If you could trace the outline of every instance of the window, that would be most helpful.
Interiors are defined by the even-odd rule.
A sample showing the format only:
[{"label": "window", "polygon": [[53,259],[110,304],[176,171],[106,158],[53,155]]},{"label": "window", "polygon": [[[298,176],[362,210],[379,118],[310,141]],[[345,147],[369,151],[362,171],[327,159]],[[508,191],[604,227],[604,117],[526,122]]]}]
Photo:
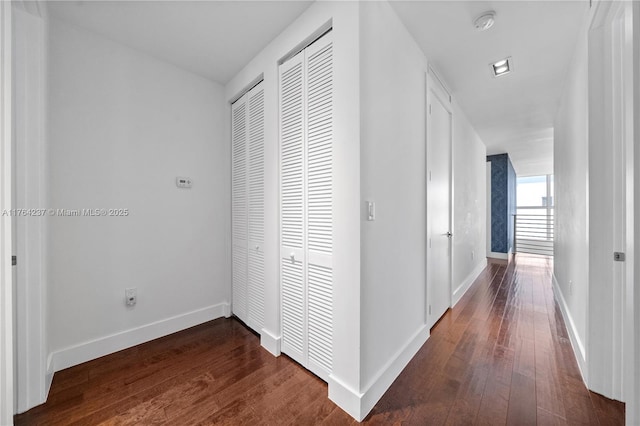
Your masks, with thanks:
[{"label": "window", "polygon": [[514,251],[518,253],[524,253],[547,256],[553,256],[554,218],[554,200],[553,175],[521,177],[516,179],[516,195],[517,207],[515,221],[515,238]]},{"label": "window", "polygon": [[531,214],[550,215],[554,206],[553,175],[544,175],[540,176],[517,177],[517,192],[516,196],[517,204],[517,214]]}]

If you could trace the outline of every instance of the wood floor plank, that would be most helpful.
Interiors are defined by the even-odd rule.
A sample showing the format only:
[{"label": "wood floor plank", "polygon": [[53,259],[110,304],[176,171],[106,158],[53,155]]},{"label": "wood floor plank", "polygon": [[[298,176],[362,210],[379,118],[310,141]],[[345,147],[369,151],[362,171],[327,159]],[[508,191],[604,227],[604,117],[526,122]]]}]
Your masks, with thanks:
[{"label": "wood floor plank", "polygon": [[507,424],[517,426],[536,425],[536,420],[537,410],[535,394],[535,379],[514,371],[511,382],[511,389],[509,399],[509,405],[507,417]]},{"label": "wood floor plank", "polygon": [[[624,405],[588,391],[584,385],[551,284],[551,262],[543,257],[518,257],[509,264],[489,264],[454,308],[449,310],[431,331],[431,336],[363,422],[370,425],[504,425],[509,424],[570,425],[575,424],[624,425]],[[55,375],[47,403],[14,417],[16,425],[238,425],[352,425],[358,423],[327,398],[327,384],[285,356],[274,357],[262,348],[258,337],[236,319],[219,319],[59,372]]]},{"label": "wood floor plank", "polygon": [[438,374],[431,378],[434,384],[427,400],[417,405],[409,420],[410,423],[419,424],[435,424],[440,425],[445,423],[448,416],[455,401],[460,386],[459,382],[444,375]]},{"label": "wood floor plank", "polygon": [[599,394],[593,392],[589,392],[599,420],[601,425],[618,424],[624,424],[625,416],[624,404],[617,401],[612,401]]},{"label": "wood floor plank", "polygon": [[477,418],[474,424],[483,425],[495,425],[506,424],[511,386],[514,353],[511,349],[496,345],[492,358],[490,375],[486,384]]},{"label": "wood floor plank", "polygon": [[568,424],[564,418],[557,416],[542,408],[538,407],[537,412],[537,423],[541,425],[550,426],[568,426]]}]

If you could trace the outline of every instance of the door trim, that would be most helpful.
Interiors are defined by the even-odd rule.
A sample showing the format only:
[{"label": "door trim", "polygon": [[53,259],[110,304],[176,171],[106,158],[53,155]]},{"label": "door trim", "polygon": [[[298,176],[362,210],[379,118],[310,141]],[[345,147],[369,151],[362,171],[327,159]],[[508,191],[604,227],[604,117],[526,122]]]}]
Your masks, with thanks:
[{"label": "door trim", "polygon": [[[631,176],[630,184],[627,188],[628,211],[632,213],[627,215],[628,220],[632,220],[640,211],[640,150],[635,149],[640,133],[640,43],[638,39],[640,32],[640,2],[631,2],[630,19],[628,30],[631,34],[631,40],[632,74],[630,83],[632,96],[632,104],[629,113],[633,117],[627,146],[635,148],[627,153],[627,165],[631,164],[631,170],[627,168],[627,176]],[[633,291],[631,300],[626,309],[625,322],[626,331],[625,336],[626,348],[625,368],[629,374],[625,377],[631,378],[625,384],[626,397],[629,401],[626,406],[626,424],[638,424],[640,420],[640,349],[640,295],[639,291]],[[640,264],[640,224],[634,221],[631,225],[627,224],[627,246],[629,262],[627,264],[627,288],[640,289],[640,275],[633,266]]]},{"label": "door trim", "polygon": [[[628,260],[621,265],[611,259],[612,253],[607,252],[606,264],[613,293],[611,301],[603,307],[597,293],[592,294],[593,289],[600,290],[589,276],[589,290],[586,345],[588,365],[586,379],[588,387],[609,397],[626,401],[626,424],[637,424],[640,416],[637,400],[640,393],[640,372],[638,324],[640,296],[634,283],[639,275],[634,270],[638,229],[634,221],[638,203],[637,193],[638,187],[637,166],[638,152],[634,145],[640,125],[637,115],[638,101],[638,67],[640,55],[638,43],[634,43],[639,30],[638,15],[640,10],[635,2],[597,2],[589,18],[587,33],[589,40],[589,90],[605,98],[605,108],[599,103],[589,104],[589,138],[596,144],[600,139],[612,140],[612,160],[609,165],[614,173],[620,168],[624,169],[623,174],[611,176],[611,186],[616,188],[612,195],[614,224],[609,235],[590,238],[590,244],[597,244],[603,239],[613,250],[624,250],[627,254]],[[606,334],[611,336],[611,344],[606,346],[610,352],[601,353],[599,337]],[[602,309],[607,313],[604,330],[592,330],[590,324],[602,324]],[[592,116],[599,118],[594,126],[591,121]],[[616,61],[618,66],[608,66]],[[598,356],[588,356],[595,351]]]},{"label": "door trim", "polygon": [[[11,257],[12,241],[12,221],[10,215],[1,215],[0,220],[0,229],[2,237],[0,241],[0,411],[0,424],[13,424],[14,404],[14,366],[13,353],[14,349],[13,338],[13,302]],[[2,166],[0,174],[0,210],[10,209],[12,192],[12,155],[11,148],[13,131],[12,126],[12,14],[10,2],[0,2],[0,64],[0,95],[0,162]]]},{"label": "door trim", "polygon": [[[47,179],[48,175],[46,121],[47,66],[46,55],[46,19],[41,5],[22,2],[13,2],[14,72],[14,133],[14,196],[13,201],[16,206],[28,206],[47,207],[48,193]],[[49,224],[47,219],[14,222],[15,253],[19,259],[14,271],[17,275],[16,280],[14,313],[16,350],[15,359],[17,379],[21,385],[16,388],[16,412],[23,412],[46,401],[53,376],[53,366],[47,352],[46,313],[43,308],[46,304],[46,295],[48,263],[47,232]]]}]

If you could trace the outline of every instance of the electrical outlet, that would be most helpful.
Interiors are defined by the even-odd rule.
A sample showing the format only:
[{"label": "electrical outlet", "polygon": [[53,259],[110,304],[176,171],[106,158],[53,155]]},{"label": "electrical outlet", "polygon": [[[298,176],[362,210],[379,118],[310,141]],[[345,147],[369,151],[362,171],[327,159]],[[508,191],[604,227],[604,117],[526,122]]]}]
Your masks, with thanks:
[{"label": "electrical outlet", "polygon": [[471,252],[471,259],[474,260],[475,258],[475,252],[473,249]]},{"label": "electrical outlet", "polygon": [[573,292],[573,281],[571,280],[569,280],[569,294],[572,294]]},{"label": "electrical outlet", "polygon": [[136,288],[126,288],[125,291],[125,302],[126,306],[133,306],[136,304],[137,300],[137,292]]}]

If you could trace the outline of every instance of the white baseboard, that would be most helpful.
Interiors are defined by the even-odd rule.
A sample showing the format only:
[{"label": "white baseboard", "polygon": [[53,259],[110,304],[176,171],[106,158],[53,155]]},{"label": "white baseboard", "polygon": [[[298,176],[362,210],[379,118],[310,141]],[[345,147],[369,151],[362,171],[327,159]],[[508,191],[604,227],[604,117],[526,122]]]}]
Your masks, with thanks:
[{"label": "white baseboard", "polygon": [[52,358],[50,354],[47,360],[46,369],[44,376],[44,381],[41,387],[37,389],[32,393],[30,395],[30,399],[17,406],[15,414],[21,414],[33,408],[46,402],[52,382],[54,373],[52,369]]},{"label": "white baseboard", "polygon": [[584,345],[580,338],[576,327],[563,294],[556,277],[554,273],[552,276],[553,287],[553,291],[559,303],[560,308],[564,321],[567,326],[568,331],[573,351],[576,358],[583,381],[587,386],[588,382],[586,353]]},{"label": "white baseboard", "polygon": [[53,379],[54,374],[53,365],[53,357],[51,353],[47,358],[47,363],[45,381],[45,399],[42,403],[46,402],[46,396],[48,396],[51,386]]},{"label": "white baseboard", "polygon": [[504,260],[508,260],[509,258],[509,253],[495,252],[489,252],[487,255],[488,258],[499,259]]},{"label": "white baseboard", "polygon": [[410,339],[381,370],[367,388],[362,398],[362,408],[363,418],[369,413],[374,406],[388,389],[427,340],[430,334],[429,328],[424,324]]},{"label": "white baseboard", "polygon": [[358,421],[362,421],[368,414],[418,351],[427,340],[429,336],[429,328],[424,324],[379,372],[367,387],[363,393],[357,392],[332,375],[329,378],[329,398]]},{"label": "white baseboard", "polygon": [[362,421],[368,412],[363,414],[361,401],[362,403],[363,394],[350,387],[331,373],[328,380],[328,398],[335,403],[343,410],[358,421]]},{"label": "white baseboard", "polygon": [[454,289],[452,300],[452,307],[454,307],[475,281],[479,275],[483,272],[487,265],[487,258],[481,260],[471,272],[455,290]]},{"label": "white baseboard", "polygon": [[161,337],[171,334],[214,319],[223,317],[229,308],[228,303],[222,303],[158,321],[142,326],[78,344],[55,352],[51,354],[51,361],[52,371],[58,371],[88,361]]},{"label": "white baseboard", "polygon": [[263,347],[273,355],[276,356],[280,356],[281,352],[281,336],[276,336],[269,331],[265,328],[263,328],[260,334],[261,342],[261,346]]}]

